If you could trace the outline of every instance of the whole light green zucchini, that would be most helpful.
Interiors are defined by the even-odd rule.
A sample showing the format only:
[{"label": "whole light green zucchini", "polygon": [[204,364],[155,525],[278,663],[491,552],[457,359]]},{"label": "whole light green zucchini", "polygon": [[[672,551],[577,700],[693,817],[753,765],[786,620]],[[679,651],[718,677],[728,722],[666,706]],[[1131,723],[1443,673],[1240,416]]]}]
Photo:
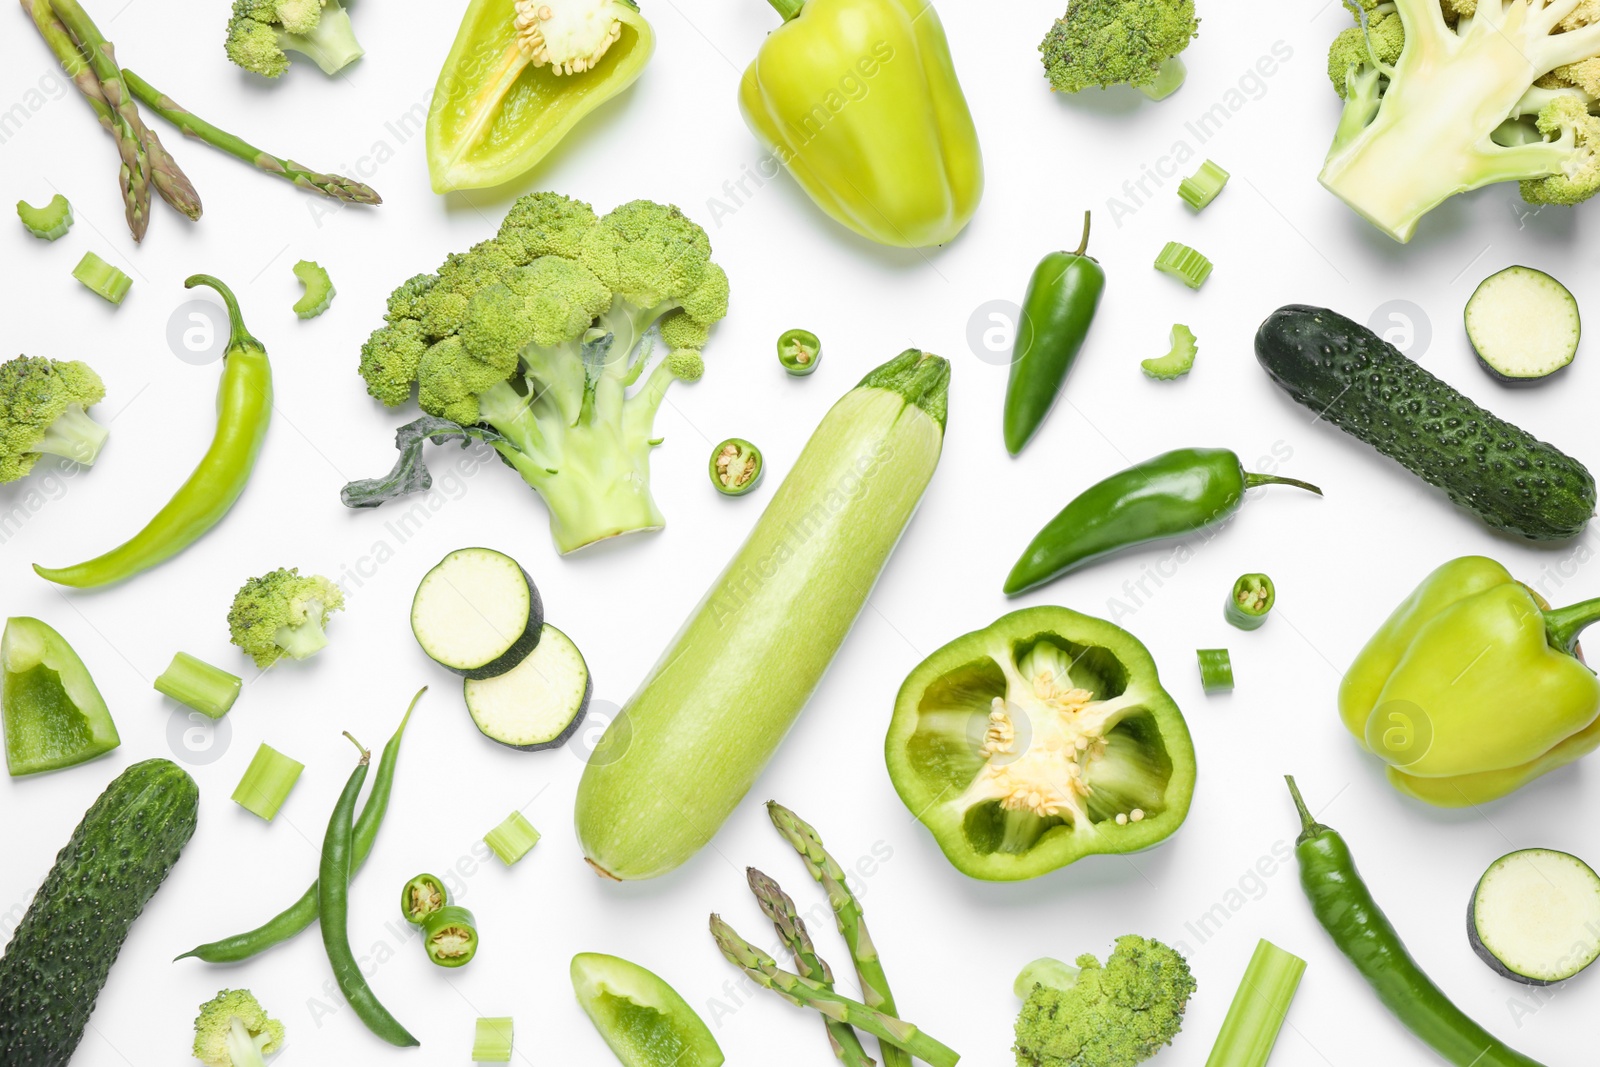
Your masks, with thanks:
[{"label": "whole light green zucchini", "polygon": [[910,349],[872,372],[827,413],[747,540],[602,738],[584,771],[576,802],[576,827],[588,861],[603,875],[619,879],[647,879],[674,869],[706,844],[747,792],[796,719],[849,631],[932,476],[942,448],[950,369],[945,359]]}]

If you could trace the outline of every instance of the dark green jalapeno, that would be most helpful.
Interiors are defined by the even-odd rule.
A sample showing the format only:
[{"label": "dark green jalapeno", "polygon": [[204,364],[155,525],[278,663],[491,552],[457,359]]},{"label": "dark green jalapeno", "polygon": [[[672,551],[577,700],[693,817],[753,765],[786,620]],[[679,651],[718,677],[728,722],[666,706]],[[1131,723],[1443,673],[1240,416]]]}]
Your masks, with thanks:
[{"label": "dark green jalapeno", "polygon": [[1034,270],[1025,294],[1017,329],[1004,405],[1003,428],[1006,447],[1012,456],[1019,453],[1044,422],[1084,342],[1105,287],[1105,273],[1098,261],[1087,255],[1091,215],[1086,210],[1080,244],[1074,252],[1058,251],[1046,255]]},{"label": "dark green jalapeno", "polygon": [[805,376],[815,372],[822,353],[820,341],[815,334],[803,329],[792,329],[782,334],[777,344],[778,359],[786,372],[793,376]]},{"label": "dark green jalapeno", "polygon": [[422,873],[409,880],[403,888],[401,903],[403,916],[408,923],[419,926],[433,913],[442,909],[448,904],[448,893],[443,883],[438,877],[428,873]]},{"label": "dark green jalapeno", "polygon": [[437,965],[451,968],[463,966],[471,960],[477,951],[479,940],[473,913],[464,907],[448,905],[432,913],[423,921],[424,947],[429,959]]},{"label": "dark green jalapeno", "polygon": [[709,473],[713,484],[717,491],[727,496],[738,496],[746,494],[755,488],[762,475],[764,463],[760,450],[746,439],[733,438],[722,441],[714,449],[709,462]]},{"label": "dark green jalapeno", "polygon": [[1224,616],[1231,625],[1244,630],[1253,630],[1262,626],[1275,603],[1275,587],[1270,577],[1262,573],[1246,573],[1236,580],[1225,603]]},{"label": "dark green jalapeno", "polygon": [[1222,449],[1189,448],[1167,452],[1104,479],[1075,498],[1037,534],[1012,569],[1003,586],[1006,595],[1016,595],[1114,551],[1159,539],[1181,536],[1221,522],[1239,509],[1246,489],[1267,484],[1286,484],[1321,494],[1317,487],[1297,480],[1245,471],[1236,453]]}]

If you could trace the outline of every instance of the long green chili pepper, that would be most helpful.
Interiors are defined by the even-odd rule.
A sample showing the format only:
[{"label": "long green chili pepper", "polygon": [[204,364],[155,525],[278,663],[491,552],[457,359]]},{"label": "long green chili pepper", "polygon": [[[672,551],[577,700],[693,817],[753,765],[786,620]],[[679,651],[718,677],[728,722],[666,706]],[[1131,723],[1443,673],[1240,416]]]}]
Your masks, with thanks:
[{"label": "long green chili pepper", "polygon": [[450,905],[433,912],[423,920],[424,948],[430,961],[442,967],[453,968],[463,966],[473,958],[478,948],[479,938],[472,912],[462,906]]},{"label": "long green chili pepper", "polygon": [[1269,484],[1291,485],[1321,495],[1321,490],[1303,481],[1245,471],[1237,454],[1224,449],[1187,448],[1167,452],[1104,479],[1077,496],[1034,537],[1005,580],[1004,593],[1012,596],[1043,584],[1075,568],[1122,549],[1155,540],[1182,536],[1222,522],[1240,509],[1246,489]]},{"label": "long green chili pepper", "polygon": [[97,587],[125,580],[173,557],[206,533],[221,520],[244,490],[264,440],[272,411],[272,375],[265,348],[245,329],[235,295],[221,281],[206,275],[193,275],[184,282],[187,289],[202,284],[215,289],[224,299],[231,324],[219,392],[217,423],[213,441],[193,473],[169,501],[142,530],[121,545],[91,560],[64,568],[33,567],[40,576],[63,585],[81,588]]},{"label": "long green chili pepper", "polygon": [[1511,1049],[1456,1007],[1419,967],[1363,882],[1343,836],[1314,820],[1292,777],[1285,776],[1303,825],[1295,846],[1301,882],[1316,917],[1397,1019],[1455,1067],[1542,1067],[1538,1062]]},{"label": "long green chili pepper", "polygon": [[351,870],[352,822],[356,800],[368,771],[371,755],[350,734],[345,733],[361,753],[360,761],[350,776],[330,817],[322,848],[318,884],[320,926],[325,950],[340,990],[359,1018],[376,1035],[394,1046],[411,1047],[421,1044],[380,1003],[368,983],[350,946],[348,928],[349,879]]},{"label": "long green chili pepper", "polygon": [[[314,881],[295,903],[257,928],[220,940],[200,945],[175,958],[196,958],[209,963],[234,963],[250,958],[302,932],[318,919],[318,883]],[[352,831],[352,870],[359,870],[370,853],[386,813],[391,793],[403,736],[413,710],[427,690],[424,686],[413,697],[399,726],[385,747],[378,765],[371,790]]]}]

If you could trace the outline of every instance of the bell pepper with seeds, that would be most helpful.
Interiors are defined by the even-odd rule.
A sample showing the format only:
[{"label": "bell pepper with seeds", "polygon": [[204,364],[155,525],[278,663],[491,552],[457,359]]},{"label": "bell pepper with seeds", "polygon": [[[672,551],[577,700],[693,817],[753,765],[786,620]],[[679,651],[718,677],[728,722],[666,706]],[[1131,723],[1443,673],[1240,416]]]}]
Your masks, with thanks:
[{"label": "bell pepper with seeds", "polygon": [[1032,878],[1097,853],[1121,854],[1149,848],[1172,834],[1186,818],[1195,783],[1195,754],[1183,715],[1161,685],[1153,658],[1137,638],[1109,622],[1049,605],[1014,612],[937,650],[912,671],[899,692],[886,744],[888,773],[904,804],[927,826],[951,863],[971,877],[999,882]]},{"label": "bell pepper with seeds", "polygon": [[1388,764],[1388,780],[1401,792],[1442,807],[1474,806],[1506,795],[1547,772],[1571,762],[1600,746],[1600,680],[1576,655],[1579,632],[1600,617],[1600,598],[1553,610],[1497,562],[1477,555],[1452,560],[1433,571],[1385,622],[1357,656],[1340,686],[1338,703],[1343,722],[1363,746]]}]

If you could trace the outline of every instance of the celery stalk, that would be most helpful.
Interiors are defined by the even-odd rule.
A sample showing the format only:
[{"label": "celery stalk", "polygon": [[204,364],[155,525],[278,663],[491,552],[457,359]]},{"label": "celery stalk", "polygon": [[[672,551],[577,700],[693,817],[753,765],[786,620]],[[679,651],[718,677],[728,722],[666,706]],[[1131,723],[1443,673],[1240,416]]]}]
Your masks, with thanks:
[{"label": "celery stalk", "polygon": [[242,683],[241,678],[181,651],[176,653],[170,665],[153,683],[156,690],[213,719],[219,719],[229,711],[238,697]]},{"label": "celery stalk", "polygon": [[1232,1002],[1205,1067],[1265,1067],[1268,1061],[1306,966],[1305,961],[1262,938],[1258,944]]},{"label": "celery stalk", "polygon": [[541,835],[520,812],[514,812],[485,836],[484,841],[496,855],[508,866],[515,864],[534,847]]},{"label": "celery stalk", "polygon": [[262,743],[258,749],[242,779],[232,795],[232,799],[248,810],[269,822],[273,820],[304,769],[302,764]]},{"label": "celery stalk", "polygon": [[472,1058],[475,1063],[510,1063],[513,1044],[513,1019],[509,1017],[477,1018]]}]

